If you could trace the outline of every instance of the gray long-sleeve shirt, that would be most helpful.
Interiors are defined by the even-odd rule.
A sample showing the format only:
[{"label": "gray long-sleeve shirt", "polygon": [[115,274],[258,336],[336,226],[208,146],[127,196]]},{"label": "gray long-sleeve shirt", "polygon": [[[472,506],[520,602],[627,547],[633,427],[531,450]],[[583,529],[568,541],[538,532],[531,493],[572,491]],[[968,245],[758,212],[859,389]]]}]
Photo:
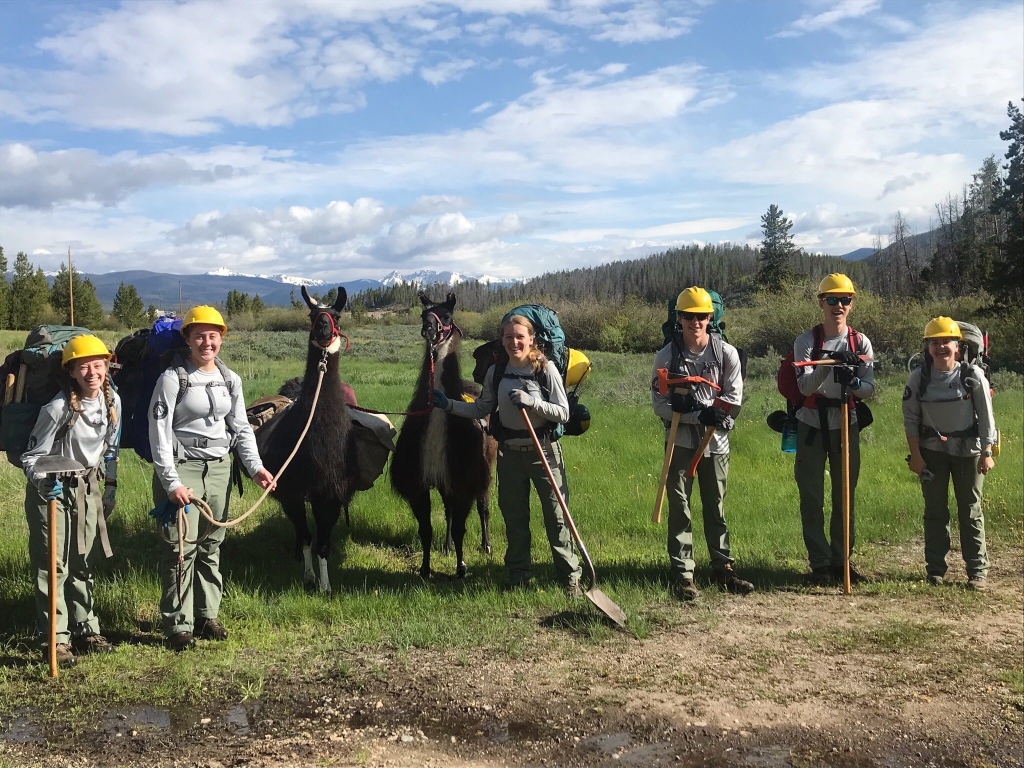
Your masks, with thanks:
[{"label": "gray long-sleeve shirt", "polygon": [[[672,376],[699,376],[720,385],[721,392],[705,384],[695,385],[690,391],[703,405],[711,405],[717,398],[732,405],[730,415],[735,416],[742,402],[743,388],[739,355],[735,347],[727,343],[722,342],[722,359],[720,367],[715,361],[711,340],[703,350],[694,354],[681,345],[683,354],[679,361],[681,370],[669,371]],[[658,368],[671,369],[672,343],[664,347],[656,354],[652,371],[651,397],[654,413],[664,421],[672,421],[671,394],[663,396],[658,393]],[[680,413],[680,423],[675,442],[677,446],[693,449],[698,448],[707,428],[698,422],[699,412]],[[729,432],[724,430],[716,430],[708,448],[707,454],[727,454],[729,450]],[[669,432],[666,427],[666,441]]]},{"label": "gray long-sleeve shirt", "polygon": [[81,412],[74,424],[56,445],[55,440],[60,429],[67,424],[71,414],[67,396],[61,391],[48,403],[42,407],[29,439],[28,448],[21,459],[25,474],[38,488],[42,478],[34,478],[34,467],[39,458],[50,455],[57,455],[75,459],[88,469],[100,465],[106,455],[116,454],[120,436],[121,404],[117,392],[113,393],[117,424],[110,423],[106,400],[102,393],[92,399],[80,399]]},{"label": "gray long-sleeve shirt", "polygon": [[[841,385],[834,381],[832,367],[827,365],[796,368],[797,383],[800,391],[806,398],[814,393],[830,399],[838,400],[841,396]],[[874,371],[871,361],[859,365],[856,376],[862,381],[859,389],[849,391],[859,399],[870,399],[874,394]],[[814,332],[810,330],[797,337],[794,344],[794,361],[811,361],[814,344]],[[848,334],[845,328],[840,336],[823,337],[822,346],[823,351],[850,351]],[[815,428],[820,426],[818,410],[801,406],[796,413],[797,419]],[[841,429],[840,408],[831,408],[827,412],[830,431]],[[869,360],[873,358],[873,348],[867,336],[858,332],[860,339],[860,348],[854,351],[867,356]],[[857,423],[856,413],[851,409],[851,424]]]},{"label": "gray long-sleeve shirt", "polygon": [[[510,364],[506,367],[504,376],[498,384],[496,395],[493,381],[495,366],[489,368],[485,377],[480,398],[470,403],[452,399],[452,413],[467,418],[483,418],[497,409],[502,426],[513,430],[524,430],[524,425],[518,409],[509,398],[509,393],[516,389],[522,389],[535,398],[534,406],[525,410],[534,429],[545,426],[545,422],[564,423],[569,419],[568,401],[562,378],[553,362],[548,361],[545,368],[550,391],[546,400],[537,380],[524,378],[533,375],[530,366],[518,367]],[[512,438],[506,441],[509,445],[531,445],[530,437],[522,438]]]},{"label": "gray long-sleeve shirt", "polygon": [[[970,392],[966,392],[961,382],[960,372],[958,366],[946,373],[932,369],[927,387],[922,396],[918,397],[922,368],[915,369],[910,375],[904,392],[902,408],[906,436],[918,436],[923,424],[944,435],[970,429],[977,421],[978,437],[948,437],[945,442],[939,436],[920,437],[920,447],[961,457],[980,455],[981,450],[996,444],[996,428],[988,381],[979,367],[971,366],[969,377],[979,382]],[[970,394],[970,399],[965,399],[965,394]]]},{"label": "gray long-sleeve shirt", "polygon": [[[230,391],[219,370],[201,371],[188,360],[184,366],[190,383],[180,403],[175,403],[179,389],[179,382],[175,366],[170,367],[158,378],[150,404],[149,415],[149,433],[155,471],[165,491],[169,493],[182,486],[176,471],[177,449],[179,441],[185,445],[185,456],[189,459],[218,459],[226,455],[230,449],[226,441],[234,439],[243,466],[250,477],[263,468],[252,429],[247,420],[241,380],[233,371],[226,372],[232,381]],[[223,443],[202,448],[193,445],[196,438]]]}]

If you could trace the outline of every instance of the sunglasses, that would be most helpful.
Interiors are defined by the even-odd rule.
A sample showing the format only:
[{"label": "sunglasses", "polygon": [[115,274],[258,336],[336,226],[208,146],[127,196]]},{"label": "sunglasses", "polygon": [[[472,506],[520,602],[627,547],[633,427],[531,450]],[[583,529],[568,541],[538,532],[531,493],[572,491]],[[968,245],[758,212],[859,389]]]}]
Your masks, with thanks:
[{"label": "sunglasses", "polygon": [[702,320],[708,320],[710,316],[706,313],[677,312],[677,316],[683,321]]},{"label": "sunglasses", "polygon": [[841,297],[829,296],[824,298],[828,306],[835,306],[839,304],[845,307],[850,305],[853,301],[853,297]]}]

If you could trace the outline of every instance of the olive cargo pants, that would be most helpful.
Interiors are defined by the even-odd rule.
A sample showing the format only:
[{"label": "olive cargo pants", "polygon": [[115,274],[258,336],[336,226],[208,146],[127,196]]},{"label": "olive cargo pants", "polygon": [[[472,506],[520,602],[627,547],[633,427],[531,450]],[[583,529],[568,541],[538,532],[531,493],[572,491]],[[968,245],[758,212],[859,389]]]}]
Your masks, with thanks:
[{"label": "olive cargo pants", "polygon": [[[210,535],[197,545],[185,543],[179,586],[177,532],[177,524],[169,526],[161,532],[161,556],[160,567],[162,594],[160,605],[163,631],[168,637],[181,632],[192,632],[195,618],[217,618],[223,591],[223,580],[220,570],[220,546],[226,534],[226,528],[211,526],[191,504],[187,517],[188,528],[186,539],[193,541],[212,527]],[[181,482],[209,505],[216,520],[224,521],[228,518],[231,455],[215,460],[188,460],[175,465]],[[153,493],[155,504],[163,503],[168,496],[154,474]]]},{"label": "olive cargo pants", "polygon": [[986,577],[989,567],[981,502],[985,476],[977,471],[978,456],[962,457],[922,448],[921,453],[927,467],[934,475],[933,480],[921,483],[924,500],[924,532],[926,569],[928,575],[942,576],[947,572],[946,557],[950,549],[948,487],[951,478],[957,506],[961,551],[969,578]]},{"label": "olive cargo pants", "polygon": [[[690,500],[695,478],[686,478],[685,473],[697,449],[676,446],[673,453],[668,480],[667,493],[669,510],[668,521],[668,552],[670,563],[670,577],[674,582],[682,578],[692,579],[694,570],[692,523]],[[704,533],[713,570],[732,564],[729,535],[724,515],[724,500],[726,495],[729,460],[729,454],[713,454],[702,458],[697,468],[696,479],[700,492]]]},{"label": "olive cargo pants", "polygon": [[[794,473],[799,492],[801,517],[804,540],[812,570],[824,568],[841,568],[844,562],[843,543],[842,456],[840,430],[830,430],[828,454],[824,450],[821,431],[800,421],[798,425],[796,458]],[[850,553],[854,545],[854,500],[860,465],[858,426],[853,425],[849,431],[850,453]],[[831,480],[831,516],[829,526],[830,544],[824,530],[824,472],[827,459]],[[809,444],[807,437],[814,431]]]},{"label": "olive cargo pants", "polygon": [[[88,561],[97,535],[97,515],[102,514],[93,496],[86,494],[85,554],[78,553],[77,538],[78,513],[76,506],[78,488],[71,487],[69,480],[64,479],[64,492],[57,500],[57,643],[69,644],[72,638],[100,633],[99,622],[93,608],[93,575]],[[41,645],[48,645],[50,615],[49,586],[49,551],[48,504],[32,483],[28,483],[24,505],[29,532],[29,555],[33,572],[36,609],[36,633]]]},{"label": "olive cargo pants", "polygon": [[[517,585],[527,583],[531,577],[530,484],[536,488],[541,504],[546,532],[555,568],[563,585],[578,582],[581,571],[578,559],[573,549],[571,535],[547,475],[534,447],[530,445],[523,450],[502,445],[497,462],[498,488],[498,502],[505,524],[508,544],[504,558],[510,584]],[[564,476],[562,449],[557,442],[543,444],[549,465],[563,498],[568,502],[568,491]]]}]

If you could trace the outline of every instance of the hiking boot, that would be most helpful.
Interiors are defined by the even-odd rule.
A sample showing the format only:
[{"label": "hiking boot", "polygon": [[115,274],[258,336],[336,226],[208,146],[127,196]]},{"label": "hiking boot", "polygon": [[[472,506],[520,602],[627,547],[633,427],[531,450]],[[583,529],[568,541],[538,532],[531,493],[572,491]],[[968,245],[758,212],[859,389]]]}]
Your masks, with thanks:
[{"label": "hiking boot", "polygon": [[940,575],[928,575],[927,579],[927,583],[932,586],[943,586],[945,582],[944,580],[944,576]]},{"label": "hiking boot", "polygon": [[186,631],[173,634],[166,639],[166,643],[167,647],[176,653],[180,653],[187,650],[194,648],[195,644],[195,640],[192,633]]},{"label": "hiking boot", "polygon": [[986,576],[974,576],[969,579],[967,583],[967,588],[973,591],[982,592],[988,591]]},{"label": "hiking boot", "polygon": [[577,582],[572,582],[566,586],[564,591],[567,598],[571,601],[578,601],[584,599],[584,593],[579,583]]},{"label": "hiking boot", "polygon": [[684,577],[674,582],[671,589],[673,596],[682,601],[691,601],[696,599],[700,594],[694,584],[693,579]]},{"label": "hiking boot", "polygon": [[228,636],[228,632],[224,626],[215,618],[201,618],[196,621],[195,633],[199,638],[218,641],[222,641],[226,640]]},{"label": "hiking boot", "polygon": [[812,586],[817,586],[822,587],[835,585],[836,581],[832,569],[827,567],[821,567],[817,568],[813,568],[810,574],[808,574],[808,579]]},{"label": "hiking boot", "polygon": [[[865,583],[869,580],[856,570],[852,561],[850,564],[850,579],[851,585]],[[841,585],[844,581],[844,570],[842,565],[831,569],[834,580]]]},{"label": "hiking boot", "polygon": [[82,654],[106,654],[112,652],[114,649],[111,643],[103,636],[99,634],[91,634],[79,636],[72,638],[72,646],[75,652]]},{"label": "hiking boot", "polygon": [[743,595],[753,593],[754,587],[752,583],[737,577],[731,565],[727,565],[720,568],[716,568],[713,573],[713,578],[714,582],[722,586],[730,593]]},{"label": "hiking boot", "polygon": [[[74,666],[77,660],[70,645],[66,643],[58,643],[56,646],[56,659],[58,667],[69,667]],[[47,645],[42,647],[42,652],[44,661],[49,662],[49,646]]]}]

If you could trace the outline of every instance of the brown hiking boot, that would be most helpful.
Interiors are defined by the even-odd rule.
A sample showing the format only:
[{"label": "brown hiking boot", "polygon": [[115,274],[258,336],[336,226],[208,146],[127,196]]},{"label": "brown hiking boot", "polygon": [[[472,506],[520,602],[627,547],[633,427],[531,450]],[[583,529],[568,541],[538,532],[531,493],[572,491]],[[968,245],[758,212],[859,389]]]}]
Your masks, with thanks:
[{"label": "brown hiking boot", "polygon": [[754,587],[752,583],[737,577],[731,565],[727,565],[716,569],[713,571],[713,578],[714,582],[724,587],[730,593],[743,595],[753,593]]},{"label": "brown hiking boot", "polygon": [[196,621],[195,633],[199,638],[220,641],[226,640],[228,636],[228,632],[224,626],[215,618],[201,618]]},{"label": "brown hiking boot", "polygon": [[[74,666],[77,660],[70,645],[66,643],[58,643],[56,646],[56,659],[58,667],[69,667]],[[42,646],[42,654],[45,662],[49,662],[49,645]]]},{"label": "brown hiking boot", "polygon": [[112,652],[114,648],[106,638],[99,634],[92,634],[79,636],[72,638],[72,646],[75,652],[82,654],[106,654]]},{"label": "brown hiking boot", "polygon": [[673,596],[682,601],[691,601],[696,599],[700,594],[694,584],[692,578],[685,577],[678,580],[673,583],[671,589]]},{"label": "brown hiking boot", "polygon": [[584,599],[584,593],[579,583],[577,582],[572,582],[566,586],[564,591],[567,598],[571,601],[578,601]]},{"label": "brown hiking boot", "polygon": [[967,588],[973,591],[984,592],[988,590],[986,576],[976,576],[970,578],[967,583]]},{"label": "brown hiking boot", "polygon": [[808,574],[808,579],[812,586],[817,586],[822,587],[834,585],[836,582],[831,569],[827,567],[821,567],[817,568],[813,568],[810,574]]},{"label": "brown hiking boot", "polygon": [[169,636],[166,640],[166,646],[177,654],[195,647],[195,640],[191,632],[180,632]]}]

